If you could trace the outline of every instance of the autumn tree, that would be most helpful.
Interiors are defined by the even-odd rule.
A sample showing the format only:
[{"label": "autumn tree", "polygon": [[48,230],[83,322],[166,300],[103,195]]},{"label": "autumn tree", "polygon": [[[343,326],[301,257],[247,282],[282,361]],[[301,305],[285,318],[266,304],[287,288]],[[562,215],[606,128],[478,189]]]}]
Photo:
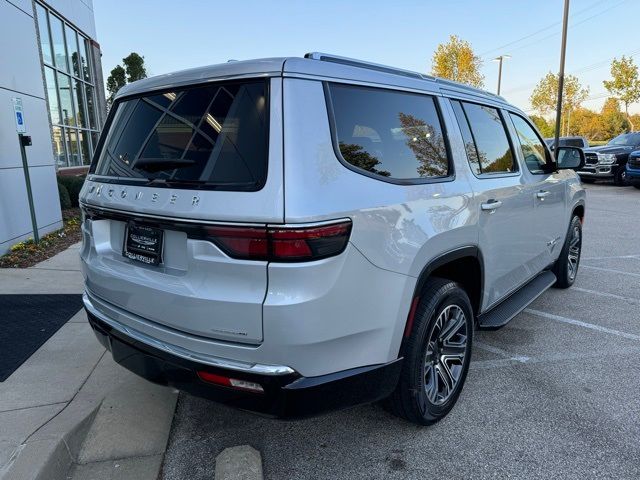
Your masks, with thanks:
[{"label": "autumn tree", "polygon": [[451,35],[447,43],[439,44],[432,58],[432,75],[456,81],[480,88],[483,87],[484,77],[480,72],[482,64],[480,57],[475,54],[470,44],[454,35]]},{"label": "autumn tree", "polygon": [[620,60],[614,58],[611,65],[611,75],[612,79],[602,82],[609,93],[621,101],[624,105],[627,118],[633,132],[634,126],[629,115],[628,108],[630,104],[640,101],[640,80],[637,67],[631,57],[626,57],[623,55]]},{"label": "autumn tree", "polygon": [[622,113],[620,106],[620,101],[616,98],[608,98],[603,105],[600,115],[602,127],[602,140],[608,140],[630,129],[631,124],[630,117]]},{"label": "autumn tree", "polygon": [[123,65],[118,65],[112,69],[106,83],[108,94],[108,103],[111,104],[117,92],[126,84],[147,77],[147,72],[144,63],[144,57],[134,52],[133,52],[123,59]]},{"label": "autumn tree", "polygon": [[[555,111],[557,106],[559,76],[550,72],[539,81],[530,97],[530,102],[533,108],[542,115],[545,115]],[[575,109],[587,98],[590,90],[586,87],[583,88],[578,79],[572,75],[566,75],[564,81],[564,88],[562,104],[562,110],[563,116],[561,124],[569,123],[568,118]],[[567,126],[568,131],[571,126]]]}]

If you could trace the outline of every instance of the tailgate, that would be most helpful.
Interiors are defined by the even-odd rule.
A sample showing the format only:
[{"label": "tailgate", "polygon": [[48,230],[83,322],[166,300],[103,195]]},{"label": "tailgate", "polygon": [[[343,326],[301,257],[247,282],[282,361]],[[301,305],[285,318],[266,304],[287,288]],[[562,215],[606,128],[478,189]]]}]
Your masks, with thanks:
[{"label": "tailgate", "polygon": [[82,253],[83,267],[88,290],[103,300],[139,316],[182,332],[207,338],[252,344],[262,342],[262,305],[267,289],[267,261],[233,259],[202,234],[213,225],[261,225],[283,222],[281,119],[280,108],[281,78],[272,78],[210,83],[120,99],[113,107],[89,177],[82,190],[81,200],[86,216],[83,226],[84,242]]}]

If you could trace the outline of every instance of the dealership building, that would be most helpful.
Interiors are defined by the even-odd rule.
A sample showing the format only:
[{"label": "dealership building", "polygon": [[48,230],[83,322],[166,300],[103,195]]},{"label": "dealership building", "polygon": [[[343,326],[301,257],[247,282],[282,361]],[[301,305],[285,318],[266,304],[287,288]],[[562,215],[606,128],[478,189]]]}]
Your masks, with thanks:
[{"label": "dealership building", "polygon": [[0,256],[14,244],[33,236],[33,232],[19,136],[19,131],[31,138],[31,145],[24,147],[30,180],[37,224],[40,236],[62,227],[62,222],[56,178],[56,174],[66,175],[86,172],[106,114],[99,43],[97,43],[92,0],[0,0]]}]

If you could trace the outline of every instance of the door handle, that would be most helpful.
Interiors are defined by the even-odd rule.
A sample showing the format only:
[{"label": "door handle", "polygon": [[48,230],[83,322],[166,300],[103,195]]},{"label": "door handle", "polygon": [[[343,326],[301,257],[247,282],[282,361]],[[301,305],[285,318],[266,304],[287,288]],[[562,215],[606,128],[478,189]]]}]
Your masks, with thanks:
[{"label": "door handle", "polygon": [[481,204],[481,209],[484,211],[488,211],[492,213],[502,205],[502,202],[494,199],[490,199],[488,202],[484,203]]},{"label": "door handle", "polygon": [[542,190],[538,192],[537,191],[536,196],[537,198],[542,200],[551,194],[549,193],[551,192],[544,190]]}]

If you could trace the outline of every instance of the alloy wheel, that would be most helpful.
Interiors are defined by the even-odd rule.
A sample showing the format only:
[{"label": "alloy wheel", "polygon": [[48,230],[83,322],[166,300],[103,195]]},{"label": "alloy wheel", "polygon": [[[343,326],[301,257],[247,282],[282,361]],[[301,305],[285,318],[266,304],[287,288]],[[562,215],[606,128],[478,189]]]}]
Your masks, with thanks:
[{"label": "alloy wheel", "polygon": [[462,308],[457,305],[449,305],[439,315],[429,335],[424,362],[424,387],[428,400],[435,405],[440,405],[447,401],[454,391],[462,375],[465,359],[468,335],[466,317]]},{"label": "alloy wheel", "polygon": [[569,245],[568,255],[567,270],[568,276],[571,281],[575,280],[577,273],[580,256],[581,246],[581,235],[579,225],[576,224],[572,230],[572,234]]}]

